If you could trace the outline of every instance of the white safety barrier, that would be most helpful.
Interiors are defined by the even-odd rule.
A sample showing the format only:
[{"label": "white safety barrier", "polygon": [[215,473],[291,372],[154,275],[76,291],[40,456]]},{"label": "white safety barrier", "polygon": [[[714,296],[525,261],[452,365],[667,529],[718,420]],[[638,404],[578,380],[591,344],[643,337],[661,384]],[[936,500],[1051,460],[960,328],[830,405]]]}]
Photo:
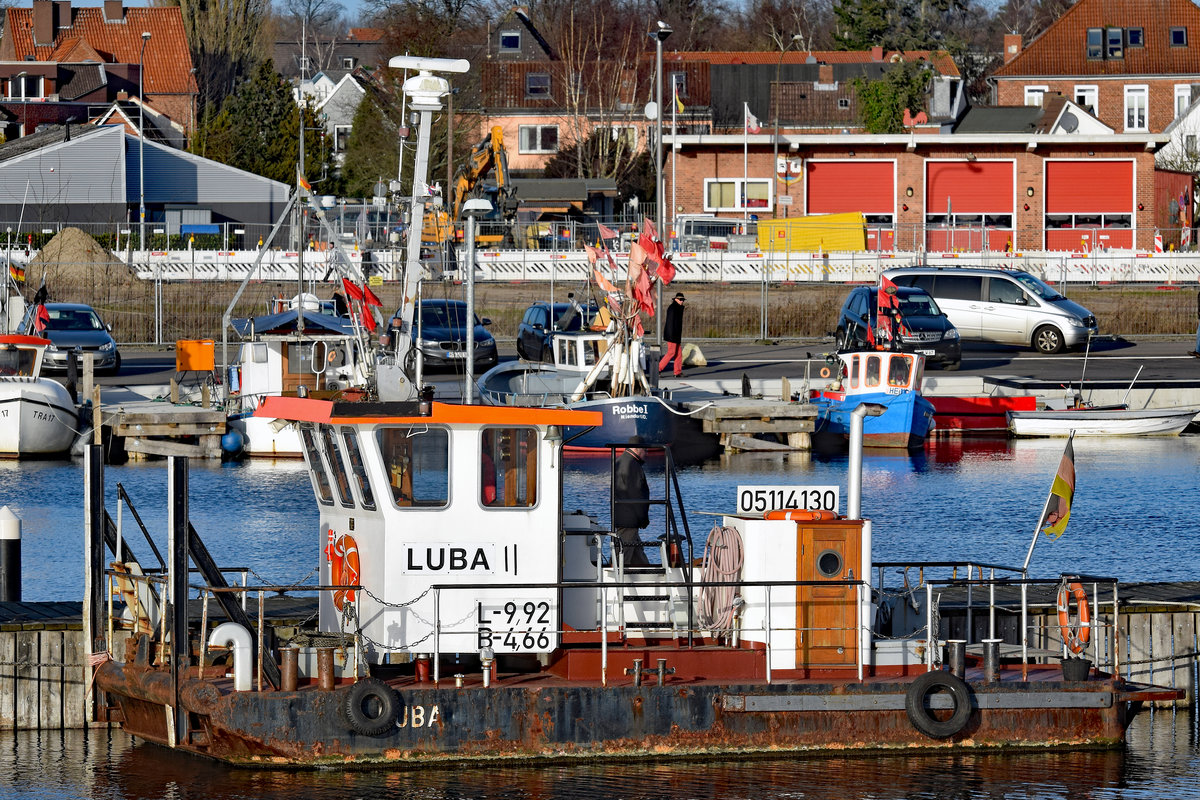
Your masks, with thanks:
[{"label": "white safety barrier", "polygon": [[[1130,251],[997,253],[993,252],[862,252],[836,253],[776,252],[775,253],[716,251],[673,253],[677,281],[705,283],[842,283],[875,282],[882,270],[920,264],[939,266],[986,266],[1025,270],[1052,283],[1100,285],[1114,283],[1182,284],[1200,281],[1200,253],[1186,252],[1158,254]],[[255,268],[258,251],[131,252],[130,261],[141,279],[169,281],[241,281],[253,270],[252,281],[293,281],[299,278],[300,253],[270,250]],[[477,282],[582,281],[592,273],[585,251],[506,250],[477,252]],[[354,264],[387,281],[399,280],[403,259],[396,251],[350,252]],[[303,256],[305,275],[333,282],[339,277],[327,268],[329,251],[306,251]],[[615,254],[618,280],[624,278],[628,254]]]}]

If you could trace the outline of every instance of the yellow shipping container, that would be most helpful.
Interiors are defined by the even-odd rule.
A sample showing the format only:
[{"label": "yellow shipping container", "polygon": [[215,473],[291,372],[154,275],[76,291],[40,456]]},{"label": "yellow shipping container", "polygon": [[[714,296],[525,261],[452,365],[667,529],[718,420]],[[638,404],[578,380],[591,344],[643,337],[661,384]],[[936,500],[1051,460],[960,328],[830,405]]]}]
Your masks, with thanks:
[{"label": "yellow shipping container", "polygon": [[759,220],[757,224],[759,249],[764,252],[793,251],[828,252],[862,251],[866,249],[866,226],[864,214],[857,212],[805,216],[787,219]]}]

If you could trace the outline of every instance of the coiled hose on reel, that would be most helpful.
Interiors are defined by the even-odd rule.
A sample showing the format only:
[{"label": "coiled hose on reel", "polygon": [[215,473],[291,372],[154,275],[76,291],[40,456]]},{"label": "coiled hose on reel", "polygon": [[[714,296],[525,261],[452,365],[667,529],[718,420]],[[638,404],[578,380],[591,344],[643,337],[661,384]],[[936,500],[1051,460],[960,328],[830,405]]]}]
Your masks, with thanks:
[{"label": "coiled hose on reel", "polygon": [[702,583],[726,582],[731,585],[719,586],[702,586],[699,595],[699,620],[701,627],[719,637],[733,633],[736,587],[731,583],[740,576],[744,560],[743,543],[740,534],[735,528],[717,525],[712,528],[706,540],[705,545],[701,578]]}]

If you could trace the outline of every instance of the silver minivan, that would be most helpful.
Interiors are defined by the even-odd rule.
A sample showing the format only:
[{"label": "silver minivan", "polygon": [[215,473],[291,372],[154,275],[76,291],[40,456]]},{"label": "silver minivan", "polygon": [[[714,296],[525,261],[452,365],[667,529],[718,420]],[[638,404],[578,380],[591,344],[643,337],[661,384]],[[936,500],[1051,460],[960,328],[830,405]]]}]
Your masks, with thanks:
[{"label": "silver minivan", "polygon": [[1041,353],[1054,353],[1083,344],[1098,331],[1095,315],[1085,308],[1066,298],[1042,280],[1024,271],[989,268],[948,267],[911,267],[888,270],[882,273],[897,285],[922,288],[933,297],[964,339],[1032,347]]}]

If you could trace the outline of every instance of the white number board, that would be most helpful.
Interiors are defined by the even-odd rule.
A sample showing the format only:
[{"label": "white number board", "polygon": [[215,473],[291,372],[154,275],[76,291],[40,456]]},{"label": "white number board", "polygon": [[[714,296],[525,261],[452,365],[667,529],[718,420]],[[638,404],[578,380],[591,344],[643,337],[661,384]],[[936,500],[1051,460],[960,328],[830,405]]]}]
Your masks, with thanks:
[{"label": "white number board", "polygon": [[738,486],[737,491],[737,514],[759,514],[773,510],[825,510],[838,512],[840,504],[840,487],[836,485],[830,486]]}]

